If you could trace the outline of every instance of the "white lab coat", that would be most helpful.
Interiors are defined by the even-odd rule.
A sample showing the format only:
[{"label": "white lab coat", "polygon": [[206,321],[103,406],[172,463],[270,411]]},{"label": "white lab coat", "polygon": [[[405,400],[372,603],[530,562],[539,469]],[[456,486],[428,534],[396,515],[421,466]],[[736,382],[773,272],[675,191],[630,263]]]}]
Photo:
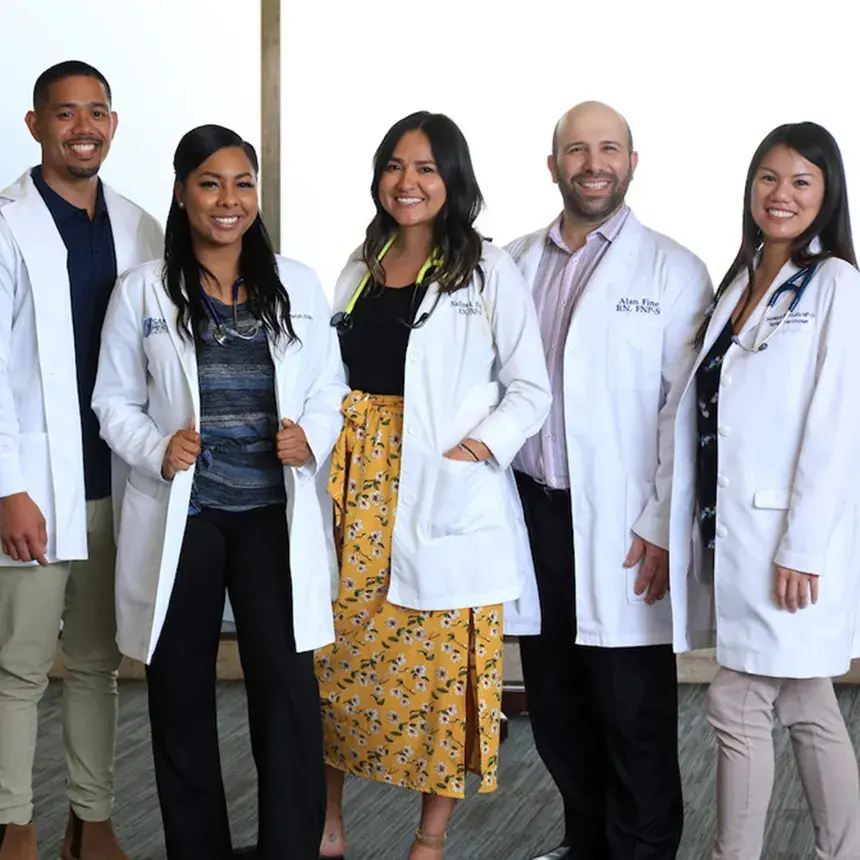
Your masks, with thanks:
[{"label": "white lab coat", "polygon": [[[771,339],[766,350],[751,355],[735,344],[728,349],[722,368],[718,407],[719,459],[716,550],[705,554],[696,522],[696,433],[690,419],[697,413],[695,371],[727,323],[748,281],[745,273],[728,289],[712,315],[705,342],[690,373],[677,411],[670,544],[671,589],[676,651],[715,644],[718,664],[734,670],[774,677],[798,678],[835,676],[848,670],[851,656],[860,656],[855,643],[860,587],[858,556],[858,467],[860,463],[860,346],[854,314],[860,303],[860,273],[845,261],[831,258],[819,266],[794,313]],[[778,607],[774,596],[777,565],[820,575],[819,603],[793,614]],[[788,262],[745,326],[740,338],[749,346],[762,314],[767,313],[760,341],[779,320],[781,309],[766,310],[771,294],[798,269]]]},{"label": "white lab coat", "polygon": [[[564,348],[564,413],[570,477],[575,564],[577,643],[590,646],[622,647],[672,643],[670,601],[664,600],[649,606],[633,592],[638,568],[624,569],[623,563],[636,533],[659,547],[669,547],[668,505],[671,477],[671,448],[674,406],[668,394],[679,378],[686,379],[696,322],[714,294],[704,263],[676,242],[641,225],[632,212],[588,281],[573,315]],[[532,289],[551,225],[511,243],[508,248]],[[540,608],[536,588],[505,610],[521,634],[539,633]]]},{"label": "white lab coat", "polygon": [[[67,267],[67,251],[51,215],[28,171],[14,184],[0,193],[0,497],[20,492],[28,493],[46,518],[48,543],[46,556],[49,562],[87,559],[86,510],[83,459],[70,288]],[[118,273],[164,253],[162,228],[150,215],[105,185],[104,194],[113,234]],[[14,562],[0,551],[0,566],[33,564],[29,562]]]},{"label": "white lab coat", "polygon": [[[534,575],[522,511],[509,464],[527,438],[537,432],[548,414],[551,397],[534,304],[516,266],[505,252],[485,241],[481,265],[486,279],[482,292],[477,274],[466,288],[443,296],[427,322],[410,333],[405,370],[404,431],[398,500],[392,543],[389,602],[418,610],[454,609],[496,604],[518,598],[526,578]],[[356,252],[340,275],[335,289],[335,309],[343,310],[367,269]],[[451,461],[442,455],[468,436],[485,443],[495,456],[481,463]],[[436,282],[430,282],[415,319],[430,310],[439,293]]]},{"label": "white lab coat", "polygon": [[[117,641],[123,654],[148,664],[155,650],[170,600],[186,524],[195,468],[179,472],[170,483],[160,476],[167,445],[175,431],[188,428],[192,419],[200,427],[200,401],[194,344],[179,335],[176,309],[163,284],[161,260],[131,270],[117,284],[105,322],[93,407],[100,421],[103,438],[132,469],[120,505],[116,584]],[[292,324],[301,342],[269,344],[275,371],[276,399],[279,417],[291,419],[303,428],[314,458],[302,468],[284,468],[295,640],[298,651],[312,650],[333,641],[330,579],[335,562],[331,532],[331,507],[315,479],[319,464],[326,461],[342,426],[340,405],[347,392],[337,339],[329,324],[330,309],[313,271],[296,262],[278,257],[280,277],[290,296]]]}]

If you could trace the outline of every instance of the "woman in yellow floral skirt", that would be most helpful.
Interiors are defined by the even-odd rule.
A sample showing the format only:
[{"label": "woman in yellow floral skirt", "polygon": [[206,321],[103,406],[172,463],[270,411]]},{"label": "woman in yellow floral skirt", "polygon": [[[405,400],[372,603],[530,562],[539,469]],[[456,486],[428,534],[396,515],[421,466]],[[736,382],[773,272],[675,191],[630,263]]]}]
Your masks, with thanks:
[{"label": "woman in yellow floral skirt", "polygon": [[473,225],[483,203],[465,139],[449,117],[419,112],[391,127],[375,154],[372,194],[377,210],[361,249],[352,256],[337,283],[333,324],[337,326],[352,391],[343,404],[344,428],[333,453],[329,489],[334,501],[341,584],[334,606],[336,641],[316,655],[324,718],[328,805],[321,857],[341,857],[346,849],[341,800],[345,772],[422,792],[423,802],[409,860],[435,860],[442,855],[448,822],[470,771],[480,776],[482,793],[496,789],[502,691],[502,603],[518,598],[522,586],[515,558],[528,543],[509,463],[527,438],[539,430],[548,412],[551,397],[533,302],[518,270],[506,253],[481,239]]}]

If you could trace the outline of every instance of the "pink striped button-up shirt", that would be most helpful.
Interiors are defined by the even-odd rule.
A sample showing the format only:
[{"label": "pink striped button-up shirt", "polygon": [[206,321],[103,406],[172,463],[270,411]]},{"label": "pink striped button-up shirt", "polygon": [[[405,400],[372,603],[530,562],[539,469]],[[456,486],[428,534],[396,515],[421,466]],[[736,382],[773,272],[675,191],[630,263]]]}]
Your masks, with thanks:
[{"label": "pink striped button-up shirt", "polygon": [[572,253],[565,243],[561,233],[562,215],[558,218],[549,231],[534,283],[533,292],[540,323],[553,398],[551,411],[541,431],[527,441],[515,460],[514,467],[541,483],[555,489],[568,489],[570,485],[568,461],[565,437],[563,361],[566,338],[577,302],[597,266],[625,223],[630,209],[624,204],[612,217],[587,235],[585,246]]}]

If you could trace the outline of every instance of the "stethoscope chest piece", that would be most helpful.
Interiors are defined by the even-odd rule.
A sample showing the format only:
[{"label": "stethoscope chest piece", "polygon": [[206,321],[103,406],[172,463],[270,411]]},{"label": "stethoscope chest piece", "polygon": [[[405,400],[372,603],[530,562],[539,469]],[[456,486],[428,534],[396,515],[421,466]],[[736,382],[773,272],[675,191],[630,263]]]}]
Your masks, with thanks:
[{"label": "stethoscope chest piece", "polygon": [[349,332],[352,327],[352,318],[351,314],[345,311],[338,311],[331,318],[330,325],[334,327],[339,335],[343,335]]},{"label": "stethoscope chest piece", "polygon": [[210,297],[201,286],[201,291],[203,299],[213,324],[213,340],[220,346],[226,345],[232,336],[245,341],[255,340],[260,331],[260,324],[253,323],[243,331],[239,330],[238,312],[237,308],[239,289],[244,282],[244,278],[240,278],[233,284],[232,293],[233,302],[232,307],[233,326],[232,328],[222,320]]}]

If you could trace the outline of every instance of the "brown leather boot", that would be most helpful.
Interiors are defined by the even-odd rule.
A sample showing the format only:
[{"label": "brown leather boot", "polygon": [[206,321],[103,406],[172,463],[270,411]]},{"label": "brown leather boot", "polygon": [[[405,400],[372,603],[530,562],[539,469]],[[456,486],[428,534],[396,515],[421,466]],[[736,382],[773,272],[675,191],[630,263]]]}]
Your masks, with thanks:
[{"label": "brown leather boot", "polygon": [[0,825],[0,860],[38,860],[35,823],[23,826],[12,824]]},{"label": "brown leather boot", "polygon": [[62,860],[131,860],[119,845],[110,820],[103,822],[84,822],[71,809],[66,831],[62,845],[61,854]]}]

